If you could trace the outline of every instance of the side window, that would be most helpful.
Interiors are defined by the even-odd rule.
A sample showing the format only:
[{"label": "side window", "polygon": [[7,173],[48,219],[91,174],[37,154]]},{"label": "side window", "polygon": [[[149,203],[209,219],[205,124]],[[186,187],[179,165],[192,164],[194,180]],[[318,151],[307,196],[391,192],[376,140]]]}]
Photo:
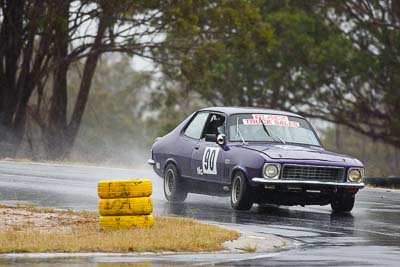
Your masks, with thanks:
[{"label": "side window", "polygon": [[221,115],[217,114],[212,114],[209,118],[207,122],[206,127],[204,132],[204,136],[202,136],[202,139],[205,135],[206,134],[217,134],[224,133],[224,127],[225,117]]},{"label": "side window", "polygon": [[184,133],[187,136],[196,139],[200,139],[206,121],[209,114],[210,113],[204,112],[200,112],[202,113],[198,113],[194,119],[191,122],[186,129]]}]

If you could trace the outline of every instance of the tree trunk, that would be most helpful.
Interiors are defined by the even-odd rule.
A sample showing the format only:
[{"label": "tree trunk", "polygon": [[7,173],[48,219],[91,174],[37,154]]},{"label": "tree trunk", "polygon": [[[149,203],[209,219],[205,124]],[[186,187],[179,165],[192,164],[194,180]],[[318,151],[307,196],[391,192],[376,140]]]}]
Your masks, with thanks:
[{"label": "tree trunk", "polygon": [[339,125],[335,125],[335,141],[336,151],[340,151],[342,146],[341,145],[341,126]]},{"label": "tree trunk", "polygon": [[25,45],[23,49],[22,57],[21,66],[18,78],[17,87],[17,104],[15,112],[13,124],[14,124],[14,138],[17,145],[16,148],[17,149],[23,138],[25,134],[27,111],[28,104],[33,91],[38,80],[31,79],[35,72],[36,73],[37,69],[31,68],[34,51],[35,36],[37,27],[37,19],[42,8],[42,2],[39,1],[38,3],[34,5],[32,14],[27,25],[27,31],[26,36]]},{"label": "tree trunk", "polygon": [[18,61],[20,56],[22,45],[23,19],[24,1],[19,1],[9,0],[4,2],[2,7],[3,15],[3,19],[0,31],[0,113],[0,157],[14,157],[21,140],[17,137],[21,135],[15,131],[19,130],[14,127],[14,117],[18,102],[18,94],[17,79]]},{"label": "tree trunk", "polygon": [[110,17],[108,13],[112,8],[106,6],[112,3],[105,1],[102,6],[103,14],[100,19],[96,36],[94,42],[86,59],[83,72],[78,95],[76,101],[70,122],[67,129],[65,142],[63,144],[63,152],[65,157],[68,157],[74,144],[75,140],[77,136],[82,119],[87,103],[91,87],[91,84],[95,71],[101,53],[102,41],[104,36],[107,28],[112,22]]},{"label": "tree trunk", "polygon": [[49,111],[48,120],[48,124],[45,130],[45,136],[47,157],[50,159],[62,159],[65,155],[65,151],[66,138],[65,134],[67,127],[67,76],[69,64],[63,62],[65,62],[68,55],[69,33],[68,23],[69,13],[69,1],[57,0],[54,5],[56,21],[54,21],[55,43],[55,50],[54,61],[58,64],[53,72],[53,77],[52,94]]}]

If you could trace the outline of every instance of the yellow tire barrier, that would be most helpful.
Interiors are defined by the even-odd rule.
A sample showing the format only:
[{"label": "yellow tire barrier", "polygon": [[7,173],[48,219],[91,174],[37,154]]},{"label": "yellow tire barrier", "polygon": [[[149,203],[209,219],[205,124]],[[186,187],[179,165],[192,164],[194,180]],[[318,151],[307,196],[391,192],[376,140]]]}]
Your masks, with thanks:
[{"label": "yellow tire barrier", "polygon": [[131,180],[122,180],[102,181],[98,183],[98,194],[101,199],[126,198],[143,197],[149,197],[152,193],[152,185],[151,180],[147,179],[133,179]]},{"label": "yellow tire barrier", "polygon": [[152,213],[153,209],[152,200],[148,197],[139,197],[137,198],[127,198],[105,199],[100,199],[98,205],[100,215],[104,216],[117,215],[147,215]]},{"label": "yellow tire barrier", "polygon": [[154,219],[152,215],[143,215],[139,216],[100,216],[100,218],[99,222],[101,227],[107,229],[119,229],[123,228],[144,227],[149,227],[153,225],[154,223]]}]

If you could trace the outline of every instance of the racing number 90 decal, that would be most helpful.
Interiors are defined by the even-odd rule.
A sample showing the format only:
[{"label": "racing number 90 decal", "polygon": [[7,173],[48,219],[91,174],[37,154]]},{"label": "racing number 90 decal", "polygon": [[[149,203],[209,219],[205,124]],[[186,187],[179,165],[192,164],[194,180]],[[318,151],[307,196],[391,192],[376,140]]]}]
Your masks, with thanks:
[{"label": "racing number 90 decal", "polygon": [[217,173],[217,161],[220,148],[216,147],[206,147],[203,155],[202,164],[203,174],[209,174],[216,175]]}]

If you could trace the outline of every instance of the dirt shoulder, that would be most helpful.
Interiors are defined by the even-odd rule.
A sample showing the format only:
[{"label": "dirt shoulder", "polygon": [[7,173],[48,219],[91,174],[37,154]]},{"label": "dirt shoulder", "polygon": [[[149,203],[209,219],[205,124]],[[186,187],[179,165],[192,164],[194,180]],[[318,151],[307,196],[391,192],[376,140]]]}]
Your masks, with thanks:
[{"label": "dirt shoulder", "polygon": [[14,231],[27,231],[60,232],[67,231],[74,225],[89,223],[93,223],[97,221],[97,217],[94,213],[86,212],[61,211],[57,211],[50,209],[42,208],[38,208],[31,206],[18,206],[14,207],[10,206],[4,206],[0,205],[0,230],[1,232],[13,230]]}]

